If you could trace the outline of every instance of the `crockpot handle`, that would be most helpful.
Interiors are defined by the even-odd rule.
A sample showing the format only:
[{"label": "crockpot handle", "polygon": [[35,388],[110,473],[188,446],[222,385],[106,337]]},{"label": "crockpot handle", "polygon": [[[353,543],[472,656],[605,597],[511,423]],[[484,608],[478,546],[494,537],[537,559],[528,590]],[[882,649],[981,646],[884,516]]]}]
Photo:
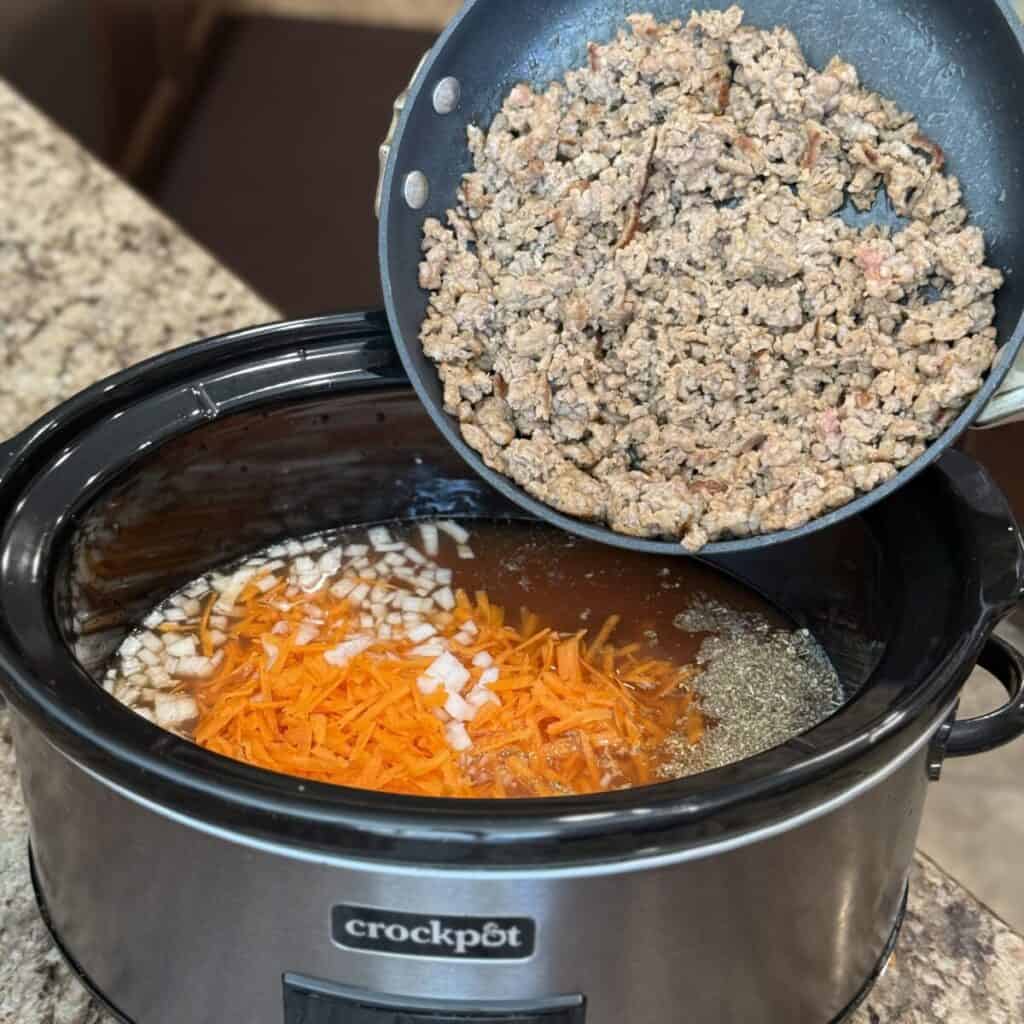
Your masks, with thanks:
[{"label": "crockpot handle", "polygon": [[960,757],[985,752],[1003,745],[1024,734],[1024,656],[1004,638],[993,635],[989,639],[977,664],[995,676],[1006,689],[1010,697],[1009,703],[981,717],[958,720],[953,723],[945,743],[946,756]]}]

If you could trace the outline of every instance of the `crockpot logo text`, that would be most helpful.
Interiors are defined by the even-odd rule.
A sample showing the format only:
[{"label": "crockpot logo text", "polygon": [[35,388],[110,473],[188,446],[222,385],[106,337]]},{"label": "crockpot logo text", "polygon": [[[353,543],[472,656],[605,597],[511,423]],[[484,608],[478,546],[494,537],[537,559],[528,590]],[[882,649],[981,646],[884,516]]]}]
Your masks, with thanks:
[{"label": "crockpot logo text", "polygon": [[488,921],[480,928],[461,928],[445,927],[440,919],[434,918],[427,924],[409,927],[403,924],[353,918],[345,923],[345,932],[348,937],[359,940],[369,939],[375,942],[385,940],[397,944],[411,943],[418,945],[453,949],[456,955],[463,955],[475,949],[499,949],[505,947],[514,950],[522,950],[522,929],[514,925],[506,929],[493,921]]},{"label": "crockpot logo text", "polygon": [[348,949],[414,957],[523,960],[532,955],[535,945],[536,924],[529,918],[487,918],[420,915],[345,905],[333,907],[332,928],[334,940]]}]

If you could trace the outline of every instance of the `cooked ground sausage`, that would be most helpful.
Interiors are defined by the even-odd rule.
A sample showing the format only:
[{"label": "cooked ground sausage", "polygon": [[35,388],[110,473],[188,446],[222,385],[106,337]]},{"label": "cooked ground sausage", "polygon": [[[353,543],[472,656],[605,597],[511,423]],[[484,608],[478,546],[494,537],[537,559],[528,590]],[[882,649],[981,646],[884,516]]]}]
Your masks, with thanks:
[{"label": "cooked ground sausage", "polygon": [[[588,64],[538,93],[523,83],[514,88],[488,130],[468,129],[473,162],[445,224],[427,220],[419,283],[432,294],[420,341],[442,376],[446,406],[486,463],[555,508],[636,536],[674,536],[694,551],[713,540],[797,527],[881,484],[920,455],[980,387],[996,353],[993,298],[1003,276],[986,265],[983,233],[968,224],[957,179],[944,173],[945,155],[907,112],[860,85],[856,69],[836,56],[822,72],[808,66],[791,31],[748,28],[736,7],[664,25],[641,13],[607,46],[590,45]],[[839,215],[845,205],[866,212],[877,202],[890,202],[903,227],[854,226]]]}]

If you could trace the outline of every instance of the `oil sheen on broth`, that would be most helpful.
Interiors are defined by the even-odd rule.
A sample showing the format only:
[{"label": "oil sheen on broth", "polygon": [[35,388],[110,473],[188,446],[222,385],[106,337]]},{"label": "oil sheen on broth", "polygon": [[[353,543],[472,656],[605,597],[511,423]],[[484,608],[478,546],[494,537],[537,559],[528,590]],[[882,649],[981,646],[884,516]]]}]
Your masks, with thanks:
[{"label": "oil sheen on broth", "polygon": [[240,563],[192,582],[155,609],[118,650],[103,682],[109,693],[147,719],[224,756],[271,770],[346,786],[442,797],[517,797],[569,795],[651,784],[741,759],[784,741],[823,720],[839,704],[839,681],[814,641],[763,600],[727,577],[689,559],[666,560],[596,545],[529,521],[446,521],[361,526],[275,545]]}]

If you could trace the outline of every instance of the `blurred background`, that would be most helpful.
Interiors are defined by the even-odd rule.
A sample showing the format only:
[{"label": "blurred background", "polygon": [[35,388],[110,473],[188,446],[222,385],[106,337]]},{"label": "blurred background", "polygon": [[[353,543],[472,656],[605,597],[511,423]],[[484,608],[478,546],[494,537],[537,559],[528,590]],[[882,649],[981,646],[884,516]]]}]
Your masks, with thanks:
[{"label": "blurred background", "polygon": [[377,147],[389,125],[392,103],[440,29],[459,6],[459,0],[229,0],[222,2],[171,0],[0,0],[0,74],[145,194],[288,316],[331,311],[379,303],[373,201],[377,172]]},{"label": "blurred background", "polygon": [[[377,177],[377,148],[390,122],[392,102],[461,0],[227,0],[220,2],[169,0],[0,0],[0,74],[84,145],[132,183],[289,318],[380,304],[373,201]],[[1018,877],[1024,834],[1024,747],[1024,743],[990,755],[947,764],[942,783],[931,790],[921,846],[1017,929],[1024,932],[1024,892]],[[1024,519],[1024,424],[970,435],[964,446],[988,465]],[[1004,700],[998,686],[980,672],[964,700],[964,713],[981,713]],[[1012,622],[1007,628],[1023,644],[1024,629]]]}]

